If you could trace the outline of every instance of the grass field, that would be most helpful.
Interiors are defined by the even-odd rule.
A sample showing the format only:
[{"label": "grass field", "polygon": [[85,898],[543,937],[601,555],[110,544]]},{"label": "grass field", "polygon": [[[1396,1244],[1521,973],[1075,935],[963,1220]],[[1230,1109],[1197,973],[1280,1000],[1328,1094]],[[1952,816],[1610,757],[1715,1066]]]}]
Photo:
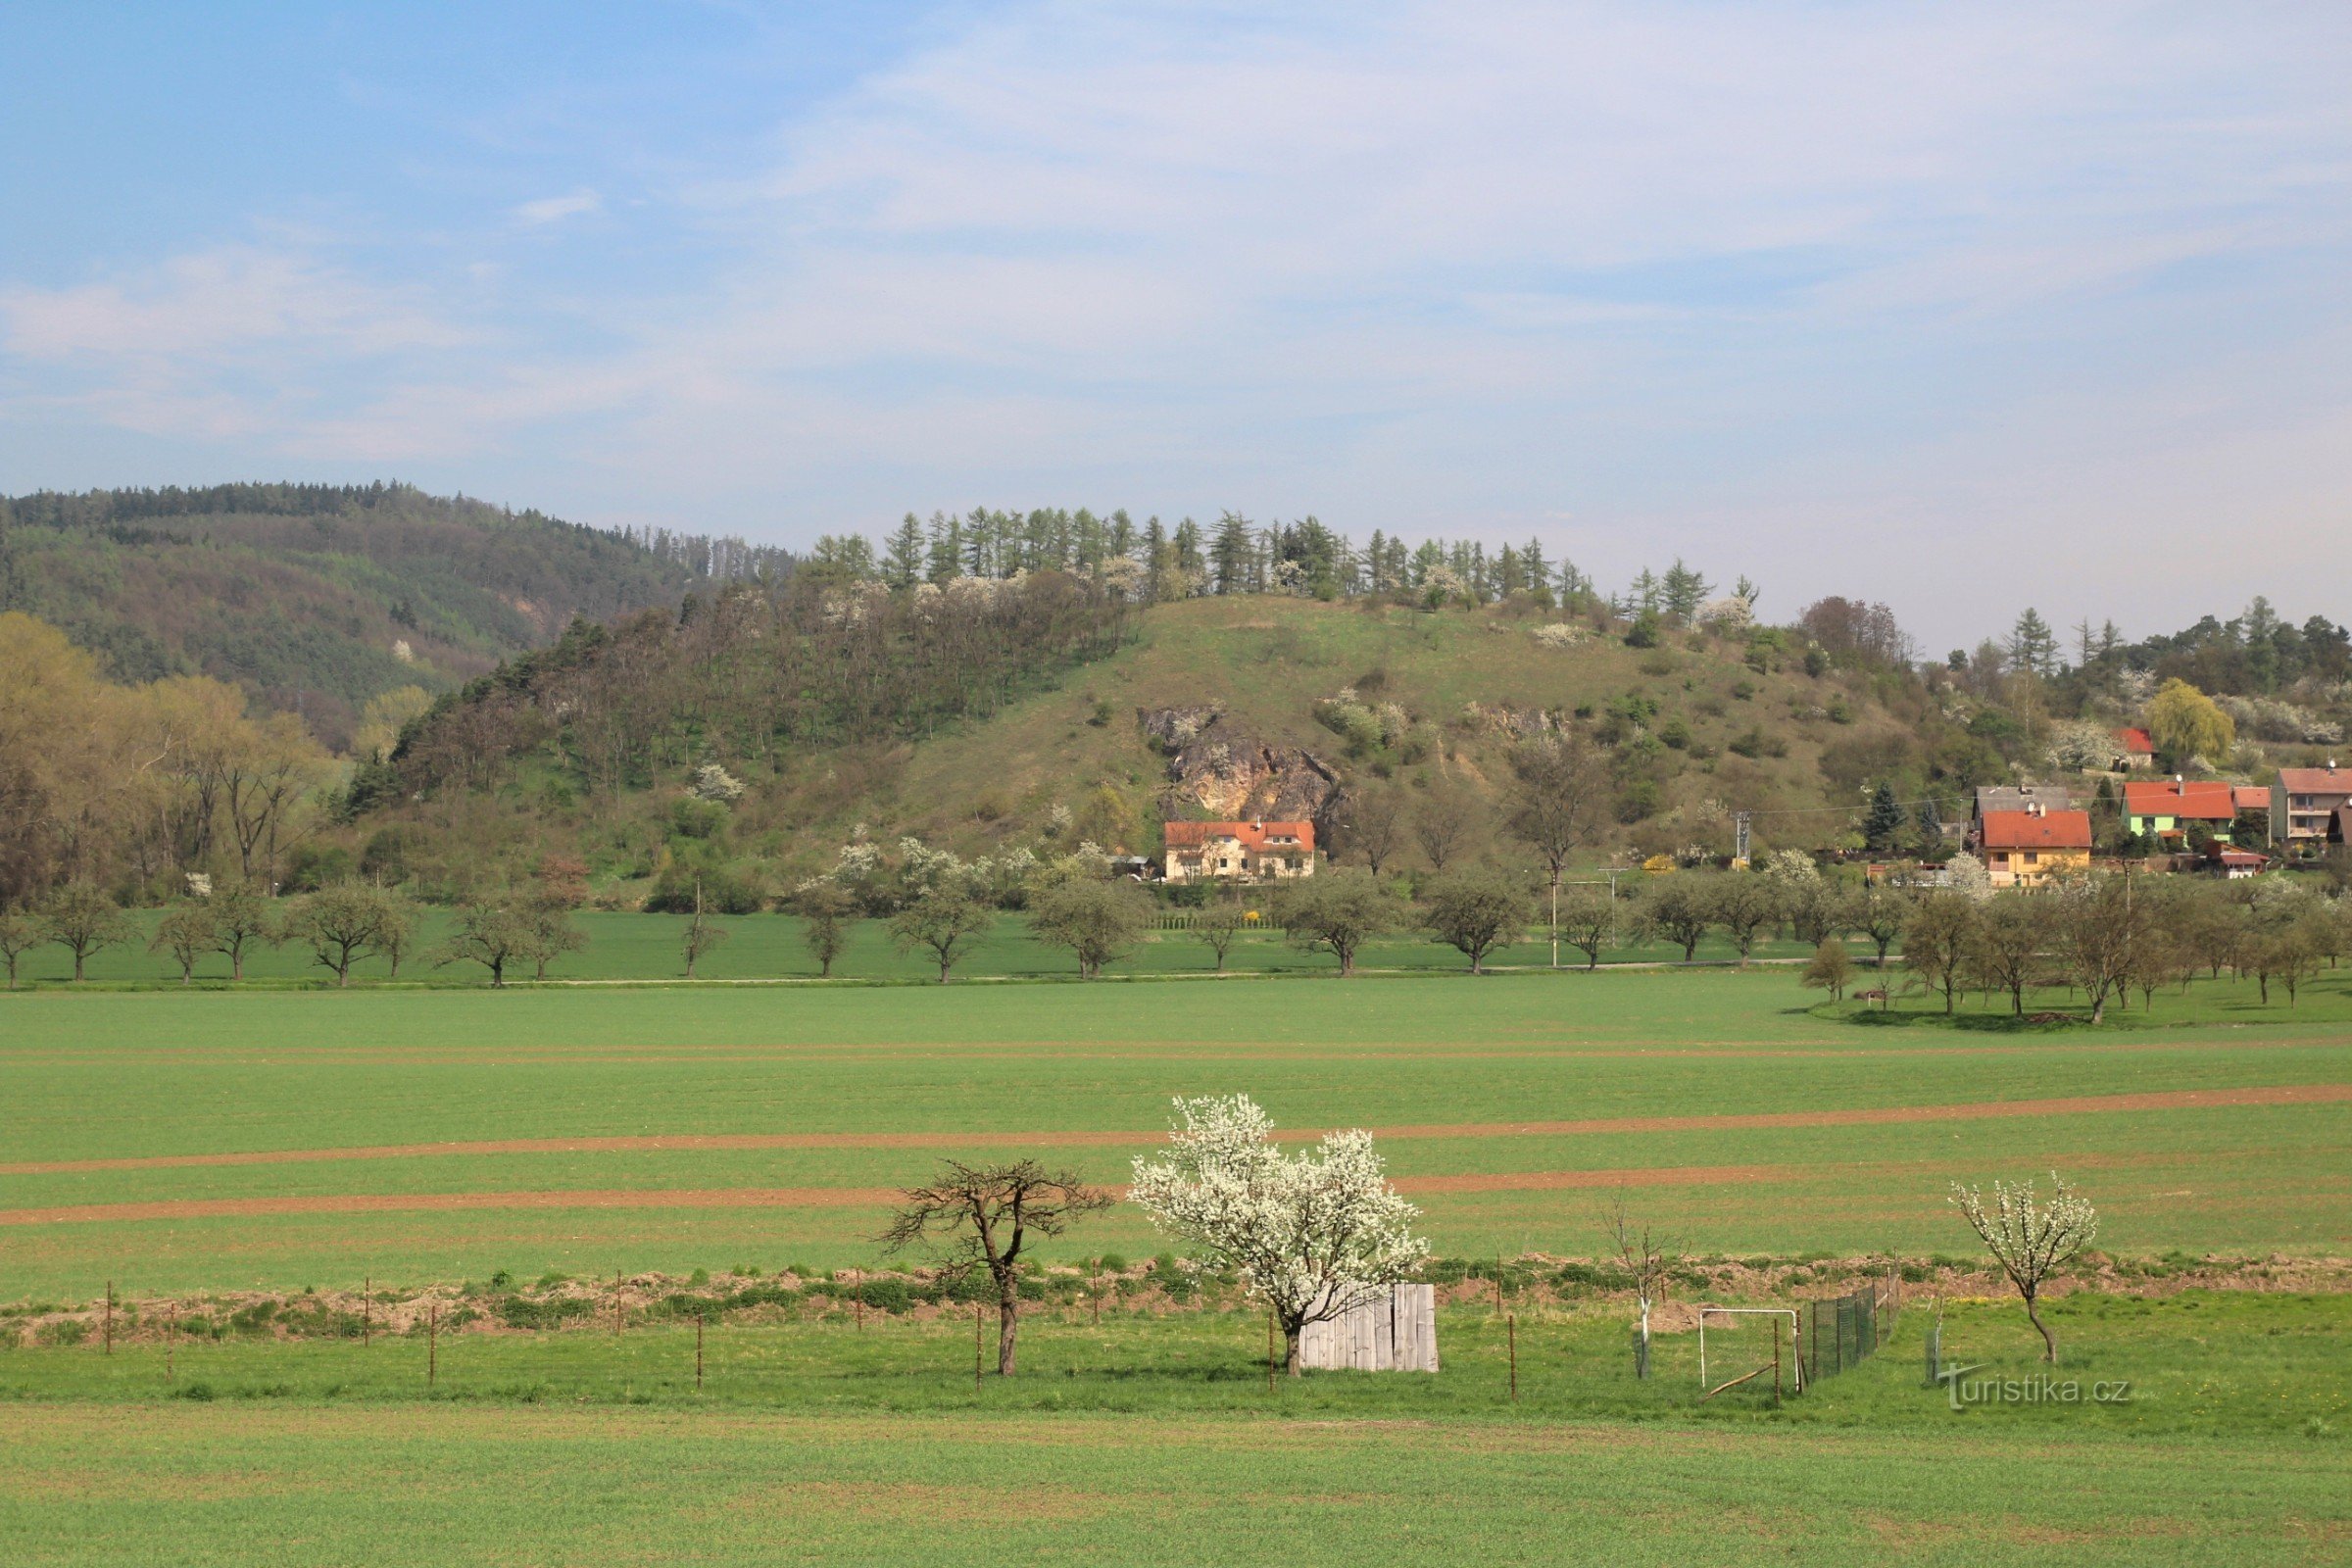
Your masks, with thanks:
[{"label": "grass field", "polygon": [[[1949,1252],[1966,1239],[1942,1200],[1946,1181],[2063,1168],[2101,1201],[2110,1249],[2352,1250],[2352,1156],[2344,1133],[2352,1061],[2342,978],[2310,989],[2295,1021],[2213,1025],[2226,987],[2126,1029],[2038,1033],[1872,1027],[1816,1015],[1785,972],[1625,973],[1126,986],[294,993],[29,993],[0,1003],[10,1113],[0,1145],[0,1229],[11,1294],[90,1295],[109,1277],[148,1290],[543,1272],[869,1263],[887,1191],[924,1174],[940,1154],[1031,1151],[1110,1181],[1164,1129],[1169,1096],[1246,1089],[1292,1130],[1361,1124],[1386,1131],[1392,1173],[1424,1204],[1441,1252],[1591,1251],[1595,1209],[1620,1182],[1700,1250]],[[1118,1211],[1061,1250],[1156,1250],[1140,1217]]]},{"label": "grass field", "polygon": [[[89,1300],[112,1279],[122,1296],[645,1270],[870,1266],[887,1194],[945,1154],[1033,1152],[1111,1182],[1162,1128],[1169,1095],[1246,1089],[1292,1130],[1371,1125],[1442,1254],[1594,1253],[1596,1212],[1618,1197],[1702,1253],[1968,1253],[1943,1186],[2061,1168],[2099,1203],[2112,1252],[2339,1255],[2352,1250],[2352,990],[2328,975],[2289,1014],[2223,982],[2099,1030],[1859,1022],[1816,1009],[1785,971],[1633,971],[1164,985],[289,991],[44,990],[0,999],[0,1300]],[[169,1384],[152,1343],[0,1350],[0,1559],[34,1563],[322,1561],[874,1561],[939,1545],[1064,1563],[1356,1559],[1375,1541],[1405,1561],[2312,1562],[2351,1551],[2352,1298],[2193,1293],[2161,1301],[2083,1294],[2056,1303],[2071,1375],[2132,1379],[2129,1406],[1949,1411],[1920,1381],[1917,1308],[1886,1352],[1776,1413],[1752,1388],[1700,1407],[1690,1337],[1662,1341],[1657,1380],[1631,1380],[1622,1304],[1526,1305],[1519,1329],[1521,1403],[1509,1404],[1506,1337],[1490,1305],[1447,1307],[1437,1379],[1328,1375],[1264,1394],[1259,1320],[1246,1313],[1033,1317],[1020,1379],[973,1390],[968,1324],[896,1319],[729,1326],[711,1335],[707,1388],[693,1390],[691,1329],[444,1337],[429,1398],[416,1340],[182,1344]],[[2013,1302],[1947,1302],[1946,1355],[2022,1374],[2034,1348]],[[1118,1209],[1048,1254],[1154,1253],[1162,1242]]]}]

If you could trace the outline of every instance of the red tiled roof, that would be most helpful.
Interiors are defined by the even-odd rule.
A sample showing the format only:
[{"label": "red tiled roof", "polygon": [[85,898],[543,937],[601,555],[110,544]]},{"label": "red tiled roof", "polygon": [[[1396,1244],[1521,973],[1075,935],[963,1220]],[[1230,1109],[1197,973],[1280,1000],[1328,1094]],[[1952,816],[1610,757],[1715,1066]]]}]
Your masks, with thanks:
[{"label": "red tiled roof", "polygon": [[2125,785],[2126,813],[2136,816],[2165,816],[2202,820],[2229,820],[2236,814],[2232,787],[2224,781],[2160,781],[2130,782]]},{"label": "red tiled roof", "polygon": [[2267,811],[2271,805],[2271,791],[2266,787],[2237,786],[2232,789],[2233,804],[2238,811],[2261,810]]},{"label": "red tiled roof", "polygon": [[2114,738],[2127,755],[2153,754],[2154,749],[2151,735],[2146,729],[2137,727],[2124,727],[2113,731]]},{"label": "red tiled roof", "polygon": [[[1170,850],[1200,848],[1211,840],[1236,839],[1245,851],[1253,853],[1268,849],[1313,851],[1314,829],[1311,821],[1238,821],[1216,822],[1170,821],[1164,824],[1164,842]],[[1295,844],[1273,844],[1275,839],[1293,839]]]},{"label": "red tiled roof", "polygon": [[2040,849],[2090,849],[2092,842],[2090,819],[2086,810],[2064,810],[2041,812],[1995,810],[1984,814],[1982,840],[1984,848],[2000,850]]},{"label": "red tiled roof", "polygon": [[2280,768],[2280,787],[2290,794],[2352,794],[2352,769],[2328,768]]}]

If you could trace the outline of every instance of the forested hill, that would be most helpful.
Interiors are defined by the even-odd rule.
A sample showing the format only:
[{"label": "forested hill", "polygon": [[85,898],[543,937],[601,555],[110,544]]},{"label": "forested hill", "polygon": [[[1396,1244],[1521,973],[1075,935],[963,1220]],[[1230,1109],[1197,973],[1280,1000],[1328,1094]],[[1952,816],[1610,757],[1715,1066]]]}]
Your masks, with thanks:
[{"label": "forested hill", "polygon": [[468,499],[434,497],[405,484],[360,486],[256,484],[0,497],[0,611],[21,610],[58,625],[123,682],[199,672],[241,685],[261,706],[301,711],[323,740],[341,745],[368,699],[408,684],[445,691],[555,638],[576,613],[601,621],[653,606],[673,608],[701,580],[785,570],[791,557],[722,538],[611,532]]}]

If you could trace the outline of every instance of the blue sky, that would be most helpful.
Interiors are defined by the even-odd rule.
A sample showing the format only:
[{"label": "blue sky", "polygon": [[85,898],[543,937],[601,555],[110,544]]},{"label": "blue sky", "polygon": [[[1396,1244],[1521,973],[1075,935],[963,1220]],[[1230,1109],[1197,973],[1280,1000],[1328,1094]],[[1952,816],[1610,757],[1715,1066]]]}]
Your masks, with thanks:
[{"label": "blue sky", "polygon": [[2352,616],[2352,23],[2343,4],[1576,4],[1137,5],[71,6],[16,0],[0,24],[0,488],[390,475],[602,522],[655,520],[791,543],[937,507],[1065,505],[1322,518],[1341,527],[1542,539],[1610,582],[1680,554],[1718,577],[1753,575],[1781,613],[1829,591],[1883,599],[1937,648],[1998,629],[2024,605],[2156,631],[2267,591],[2288,613]]}]

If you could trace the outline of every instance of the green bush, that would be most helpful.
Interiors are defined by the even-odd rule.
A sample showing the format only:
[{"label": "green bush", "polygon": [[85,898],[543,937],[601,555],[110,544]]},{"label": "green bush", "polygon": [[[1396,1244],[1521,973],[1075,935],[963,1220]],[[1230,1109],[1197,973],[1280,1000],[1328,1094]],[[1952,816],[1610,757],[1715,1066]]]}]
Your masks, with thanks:
[{"label": "green bush", "polygon": [[499,1320],[508,1327],[518,1329],[553,1329],[570,1319],[590,1315],[594,1310],[594,1303],[586,1298],[558,1298],[534,1299],[518,1296],[506,1296],[497,1302],[495,1308]]}]

